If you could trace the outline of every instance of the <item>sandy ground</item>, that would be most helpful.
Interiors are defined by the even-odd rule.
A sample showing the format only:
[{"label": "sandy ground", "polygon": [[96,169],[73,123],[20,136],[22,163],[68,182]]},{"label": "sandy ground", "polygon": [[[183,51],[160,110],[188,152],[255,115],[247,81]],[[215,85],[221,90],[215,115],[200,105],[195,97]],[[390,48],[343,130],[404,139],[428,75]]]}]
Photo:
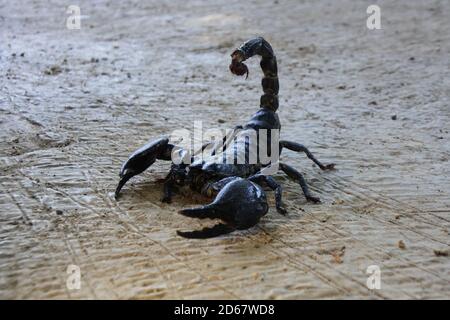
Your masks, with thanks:
[{"label": "sandy ground", "polygon": [[[203,298],[261,299],[348,298],[450,298],[450,263],[448,255],[450,222],[450,147],[449,140],[450,106],[450,5],[445,1],[377,1],[381,8],[382,30],[367,30],[366,23],[368,1],[164,1],[76,1],[0,1],[0,170],[0,298],[108,298],[182,299]],[[249,62],[250,76],[247,81],[228,72],[229,54],[237,45],[254,35],[262,35],[273,44],[279,61],[281,137],[307,144],[322,162],[336,162],[338,171],[322,172],[302,155],[286,151],[282,159],[300,169],[323,204],[307,204],[299,187],[281,174],[275,177],[283,183],[288,217],[279,216],[273,208],[256,228],[201,242],[176,237],[176,230],[195,229],[209,223],[178,216],[175,211],[199,203],[189,197],[177,196],[171,205],[160,203],[161,179],[170,165],[161,161],[126,186],[120,202],[112,197],[121,164],[133,150],[150,140],[179,128],[192,128],[194,120],[202,120],[205,127],[230,128],[242,123],[258,109],[261,73],[256,58]],[[66,7],[70,4],[78,4],[84,17],[80,30],[65,29]],[[72,291],[66,287],[66,267],[72,263],[81,267],[81,289]],[[381,271],[381,290],[368,290],[366,268],[377,264]]]}]

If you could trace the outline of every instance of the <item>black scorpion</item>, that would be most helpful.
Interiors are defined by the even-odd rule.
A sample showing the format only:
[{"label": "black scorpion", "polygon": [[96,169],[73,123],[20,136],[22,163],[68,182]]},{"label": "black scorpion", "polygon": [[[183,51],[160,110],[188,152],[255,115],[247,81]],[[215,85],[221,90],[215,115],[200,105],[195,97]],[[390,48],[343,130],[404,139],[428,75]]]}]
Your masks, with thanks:
[{"label": "black scorpion", "polygon": [[[172,161],[171,169],[164,181],[164,189],[162,201],[170,203],[173,191],[178,187],[186,186],[206,196],[215,198],[212,203],[197,208],[185,209],[178,212],[185,216],[199,218],[219,219],[223,221],[215,226],[196,231],[185,232],[177,231],[179,235],[188,238],[210,238],[238,230],[247,229],[257,224],[268,211],[267,198],[262,186],[267,186],[275,192],[275,202],[277,211],[282,214],[286,214],[282,201],[282,188],[271,175],[264,174],[263,170],[275,163],[262,163],[258,153],[256,164],[249,162],[249,139],[238,139],[247,136],[252,129],[258,137],[262,129],[266,129],[267,153],[271,153],[271,130],[280,130],[281,126],[277,112],[279,104],[278,98],[279,86],[276,57],[270,44],[260,36],[246,42],[232,53],[231,58],[230,70],[233,74],[240,75],[248,74],[248,67],[242,62],[255,55],[261,56],[260,65],[263,71],[262,86],[264,93],[260,99],[260,110],[255,113],[245,125],[236,127],[231,136],[224,138],[222,148],[213,149],[209,156],[198,160],[189,151],[169,143],[169,138],[161,138],[145,145],[133,153],[120,169],[120,181],[115,192],[116,200],[123,186],[130,178],[143,172],[157,160]],[[289,165],[278,161],[278,167],[289,177],[299,183],[307,200],[316,203],[321,201],[311,194],[302,174]],[[323,170],[334,169],[334,164],[324,165],[303,145],[295,142],[279,140],[278,157],[284,148],[297,152],[302,152]],[[245,155],[243,163],[228,162],[223,155],[228,148],[233,151],[235,157]],[[189,160],[178,163],[172,162],[174,155]],[[204,151],[212,143],[206,143],[200,151]],[[234,142],[230,147],[230,141]]]}]

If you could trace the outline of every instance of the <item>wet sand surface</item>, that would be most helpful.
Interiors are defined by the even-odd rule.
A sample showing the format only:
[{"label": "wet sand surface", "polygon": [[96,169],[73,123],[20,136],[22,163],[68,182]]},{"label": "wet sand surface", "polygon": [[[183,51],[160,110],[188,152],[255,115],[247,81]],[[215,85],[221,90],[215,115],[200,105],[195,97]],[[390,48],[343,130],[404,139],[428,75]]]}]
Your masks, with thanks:
[{"label": "wet sand surface", "polygon": [[[38,1],[0,1],[0,174],[0,298],[62,298],[211,299],[400,298],[450,298],[449,230],[450,226],[450,100],[450,5],[444,1],[380,1],[382,30],[367,30],[366,23],[368,1],[188,1],[79,1],[83,17],[80,31],[65,28],[65,3]],[[256,228],[209,240],[188,240],[177,236],[175,231],[197,229],[215,222],[190,219],[176,214],[179,209],[200,203],[188,196],[175,196],[172,204],[161,203],[162,179],[170,166],[162,160],[126,185],[118,203],[113,196],[120,166],[130,153],[150,140],[181,128],[192,129],[194,120],[202,120],[204,128],[233,128],[259,109],[261,73],[258,59],[249,60],[249,80],[231,75],[228,66],[232,50],[253,35],[263,35],[275,48],[279,64],[281,137],[303,143],[324,163],[336,162],[337,171],[322,172],[303,155],[285,151],[281,159],[303,172],[313,192],[321,198],[322,204],[307,203],[298,185],[280,173],[274,177],[284,185],[284,201],[290,215],[283,217],[274,210],[273,192],[268,193],[271,209]],[[381,290],[368,290],[366,269],[373,264],[381,268]],[[67,265],[80,266],[82,287],[78,290],[67,289]]]}]

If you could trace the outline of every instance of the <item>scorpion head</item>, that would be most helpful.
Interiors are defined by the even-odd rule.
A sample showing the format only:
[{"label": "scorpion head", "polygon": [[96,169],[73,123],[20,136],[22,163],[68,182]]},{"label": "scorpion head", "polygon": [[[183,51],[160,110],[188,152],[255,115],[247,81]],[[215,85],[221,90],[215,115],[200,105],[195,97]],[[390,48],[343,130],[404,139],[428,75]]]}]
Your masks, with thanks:
[{"label": "scorpion head", "polygon": [[236,75],[242,76],[242,75],[246,74],[246,80],[248,77],[249,71],[246,65],[242,62],[244,59],[242,52],[238,50],[235,50],[231,56],[232,57],[232,61],[229,67],[231,72]]}]

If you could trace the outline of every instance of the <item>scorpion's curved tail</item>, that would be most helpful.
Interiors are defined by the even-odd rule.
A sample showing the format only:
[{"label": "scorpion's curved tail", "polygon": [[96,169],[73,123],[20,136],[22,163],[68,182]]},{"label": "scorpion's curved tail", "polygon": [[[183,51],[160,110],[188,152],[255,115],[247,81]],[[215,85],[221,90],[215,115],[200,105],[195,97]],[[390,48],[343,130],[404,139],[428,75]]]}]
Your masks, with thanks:
[{"label": "scorpion's curved tail", "polygon": [[258,55],[262,57],[260,65],[264,74],[262,81],[262,86],[264,93],[261,97],[260,102],[261,108],[269,109],[275,112],[278,108],[279,104],[278,100],[279,84],[277,72],[277,62],[272,47],[266,40],[261,37],[257,37],[247,41],[232,53],[232,61],[230,65],[230,71],[237,75],[241,75],[248,74],[248,67],[242,62],[255,55]]}]

